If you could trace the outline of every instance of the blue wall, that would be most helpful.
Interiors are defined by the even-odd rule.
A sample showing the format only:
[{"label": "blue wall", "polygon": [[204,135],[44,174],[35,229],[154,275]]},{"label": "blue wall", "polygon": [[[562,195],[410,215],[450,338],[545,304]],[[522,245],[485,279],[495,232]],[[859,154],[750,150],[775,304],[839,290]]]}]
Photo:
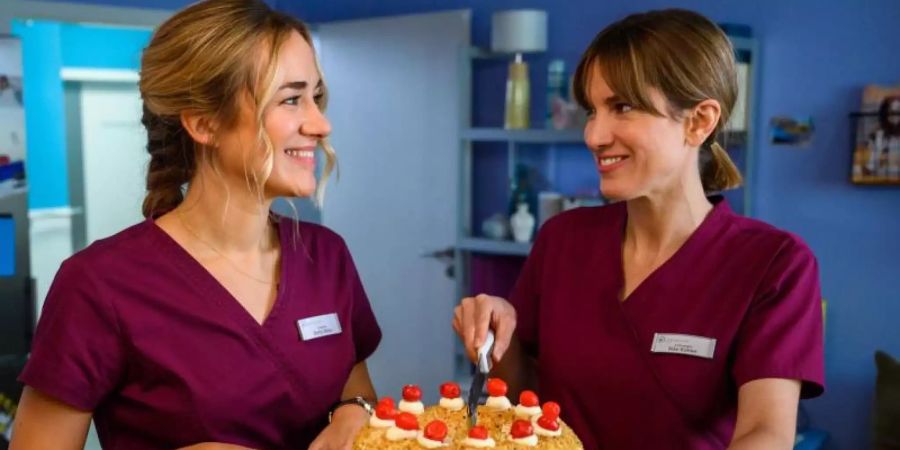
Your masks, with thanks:
[{"label": "blue wall", "polygon": [[[463,8],[474,9],[473,40],[482,46],[489,42],[490,15],[493,10],[534,7],[549,11],[549,55],[531,59],[536,110],[541,108],[545,65],[550,56],[564,58],[571,69],[585,46],[600,28],[630,12],[676,6],[696,9],[716,21],[750,24],[761,45],[761,77],[758,89],[758,130],[763,130],[768,117],[784,114],[813,116],[818,130],[811,147],[803,149],[775,147],[761,141],[757,147],[757,183],[753,188],[756,217],[801,235],[818,255],[824,294],[830,301],[826,340],[828,391],[825,397],[804,403],[813,425],[830,431],[834,437],[830,448],[849,449],[868,448],[874,373],[873,351],[880,347],[900,357],[900,239],[895,237],[900,226],[900,188],[857,187],[848,183],[851,139],[847,113],[858,108],[862,86],[870,83],[900,84],[900,4],[895,0],[841,1],[639,0],[628,2],[603,2],[588,0],[479,1],[475,0],[336,0],[297,2],[282,0],[269,2],[310,22],[317,22]],[[474,87],[478,102],[474,120],[483,125],[497,125],[503,92],[496,88],[505,77],[503,64],[484,68]],[[180,7],[190,2],[178,0],[90,0],[83,3],[169,8]],[[35,133],[29,133],[29,142],[34,143]]]},{"label": "blue wall", "polygon": [[151,30],[129,29],[71,24],[48,21],[28,20],[13,20],[12,32],[21,38],[22,44],[24,78],[24,98],[27,144],[26,171],[29,183],[29,207],[33,209],[63,207],[69,206],[67,151],[66,147],[65,108],[63,101],[63,82],[60,76],[61,68],[68,67],[100,69],[138,70],[140,53],[149,41]]},{"label": "blue wall", "polygon": [[[756,217],[802,235],[819,258],[823,291],[829,302],[826,343],[828,395],[803,404],[814,426],[827,429],[833,434],[832,448],[853,449],[869,448],[870,415],[874,377],[873,351],[881,347],[900,357],[900,237],[900,188],[859,187],[848,184],[851,136],[847,113],[859,107],[862,86],[871,83],[900,84],[900,5],[896,0],[855,1],[742,1],[736,0],[603,2],[588,0],[475,1],[457,0],[434,1],[398,0],[389,2],[354,0],[330,0],[326,2],[279,2],[280,6],[311,22],[317,22],[470,7],[474,10],[473,37],[475,44],[488,44],[490,15],[493,10],[528,7],[542,8],[549,12],[549,56],[564,58],[570,68],[598,29],[630,12],[676,6],[696,9],[718,22],[750,24],[761,46],[757,129],[765,136],[764,123],[773,115],[812,115],[818,128],[811,147],[803,149],[777,147],[761,141],[757,147],[756,185],[752,186]],[[495,89],[504,78],[505,65],[486,69],[474,86],[481,107],[474,112],[476,122],[495,126],[502,115],[496,105],[502,105],[502,89]],[[532,73],[535,101],[540,104],[546,58],[535,58]]]},{"label": "blue wall", "polygon": [[141,53],[148,43],[151,36],[151,30],[145,29],[117,28],[75,24],[63,24],[61,28],[62,50],[62,63],[64,67],[92,68],[97,69],[139,70]]},{"label": "blue wall", "polygon": [[61,27],[58,23],[38,21],[17,21],[13,23],[12,32],[22,39],[23,69],[23,82],[26,134],[26,174],[29,185],[29,207],[33,209],[69,206],[65,141],[63,86],[59,76],[62,65]]},{"label": "blue wall", "polygon": [[167,10],[174,10],[188,5],[195,2],[192,0],[88,0],[84,1],[74,0],[55,0],[67,3],[77,3],[136,8],[147,8]]},{"label": "blue wall", "polygon": [[[195,2],[195,0],[50,0],[65,3],[74,3],[89,4],[120,7],[139,8],[167,10],[175,10],[189,5]],[[276,5],[280,2],[277,0],[263,0],[270,5]],[[282,3],[292,1],[290,0],[281,0]]]}]

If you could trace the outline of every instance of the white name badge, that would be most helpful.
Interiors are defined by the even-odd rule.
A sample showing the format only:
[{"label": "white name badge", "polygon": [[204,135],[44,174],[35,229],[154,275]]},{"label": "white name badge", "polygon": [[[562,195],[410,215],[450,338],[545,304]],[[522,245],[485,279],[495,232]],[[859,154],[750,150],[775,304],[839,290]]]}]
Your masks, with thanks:
[{"label": "white name badge", "polygon": [[336,313],[332,313],[301,319],[297,321],[297,325],[302,338],[305,341],[342,333],[342,329]]},{"label": "white name badge", "polygon": [[713,358],[716,343],[716,339],[706,337],[682,334],[677,334],[655,333],[651,350],[654,353],[662,353],[677,354],[700,357],[709,359]]}]

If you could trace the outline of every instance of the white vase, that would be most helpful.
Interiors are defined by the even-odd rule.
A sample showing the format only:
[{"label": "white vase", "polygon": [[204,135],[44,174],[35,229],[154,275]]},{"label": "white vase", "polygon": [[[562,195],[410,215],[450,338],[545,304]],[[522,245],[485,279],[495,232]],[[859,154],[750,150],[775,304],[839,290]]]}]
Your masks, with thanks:
[{"label": "white vase", "polygon": [[517,206],[517,211],[511,216],[510,223],[514,239],[517,242],[523,243],[530,242],[534,228],[535,222],[535,218],[528,210],[528,203],[519,203]]}]

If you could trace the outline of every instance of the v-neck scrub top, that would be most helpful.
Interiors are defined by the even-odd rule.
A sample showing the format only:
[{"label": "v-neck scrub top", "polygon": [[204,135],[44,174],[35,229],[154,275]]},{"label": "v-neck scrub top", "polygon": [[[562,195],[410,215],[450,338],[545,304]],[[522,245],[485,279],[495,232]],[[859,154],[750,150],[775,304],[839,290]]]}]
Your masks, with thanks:
[{"label": "v-neck scrub top", "polygon": [[[647,277],[622,303],[619,296],[623,289],[622,247],[627,211],[625,203],[573,210],[554,217],[543,226],[510,299],[518,314],[517,336],[538,363],[538,385],[542,398],[560,402],[564,418],[582,439],[587,449],[724,449],[730,442],[735,427],[738,388],[747,382],[763,378],[800,379],[803,399],[820,395],[824,389],[823,336],[821,300],[817,264],[812,252],[798,237],[758,221],[734,214],[721,197],[712,197],[714,207],[694,233],[671,258]],[[654,344],[674,341],[686,344],[680,347]]]},{"label": "v-neck scrub top", "polygon": [[[343,238],[321,226],[280,218],[278,225],[281,247],[281,277],[274,306],[261,326],[205,268],[150,219],[90,246],[63,263],[49,291],[37,329],[31,355],[19,379],[35,389],[79,409],[92,411],[103,449],[170,449],[212,440],[263,449],[305,449],[325,426],[328,409],[339,399],[352,367],[373,354],[382,336]],[[341,332],[304,341],[297,320],[336,313]]]}]

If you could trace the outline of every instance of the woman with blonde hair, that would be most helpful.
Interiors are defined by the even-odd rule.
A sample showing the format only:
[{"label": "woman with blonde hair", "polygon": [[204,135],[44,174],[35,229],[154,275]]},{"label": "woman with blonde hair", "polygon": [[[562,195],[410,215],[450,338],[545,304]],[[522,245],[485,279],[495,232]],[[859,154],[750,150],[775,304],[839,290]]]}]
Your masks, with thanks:
[{"label": "woman with blonde hair", "polygon": [[327,141],[331,126],[323,114],[327,93],[307,28],[299,21],[275,11],[259,0],[208,0],[179,11],[156,30],[142,57],[140,84],[150,159],[143,210],[146,220],[115,235],[96,242],[63,263],[47,296],[29,361],[19,379],[26,384],[11,442],[12,450],[82,448],[92,418],[103,448],[133,450],[166,448],[347,449],[368,417],[368,402],[376,397],[365,363],[382,336],[349,253],[341,237],[323,227],[270,214],[270,205],[276,197],[310,197],[323,188],[316,178],[316,150],[321,148],[326,158],[325,178],[334,165],[334,153]]},{"label": "woman with blonde hair", "polygon": [[589,449],[792,449],[799,398],[819,396],[824,390],[822,321],[817,263],[811,251],[797,236],[732,212],[718,192],[741,184],[741,176],[717,140],[735,102],[737,92],[733,50],[725,34],[704,16],[686,10],[665,10],[632,15],[603,29],[584,53],[575,76],[576,97],[590,114],[583,134],[600,173],[602,195],[618,201],[608,206],[576,209],[554,217],[542,227],[509,301],[486,295],[462,299],[452,323],[472,356],[490,329],[496,331],[495,374],[508,380],[512,394],[528,387],[562,404],[562,415]]}]

